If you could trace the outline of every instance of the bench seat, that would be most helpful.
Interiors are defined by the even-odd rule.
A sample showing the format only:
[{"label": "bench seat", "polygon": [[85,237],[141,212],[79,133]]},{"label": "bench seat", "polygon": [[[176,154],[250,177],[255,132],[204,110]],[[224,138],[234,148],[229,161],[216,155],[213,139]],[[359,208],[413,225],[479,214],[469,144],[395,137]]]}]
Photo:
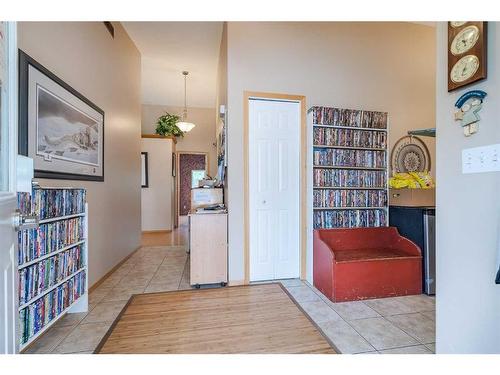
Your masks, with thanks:
[{"label": "bench seat", "polygon": [[323,229],[314,230],[314,241],[313,270],[314,286],[334,302],[339,302],[417,294],[422,294],[422,258],[420,248],[409,240],[399,235],[395,227],[383,227],[381,228]]}]

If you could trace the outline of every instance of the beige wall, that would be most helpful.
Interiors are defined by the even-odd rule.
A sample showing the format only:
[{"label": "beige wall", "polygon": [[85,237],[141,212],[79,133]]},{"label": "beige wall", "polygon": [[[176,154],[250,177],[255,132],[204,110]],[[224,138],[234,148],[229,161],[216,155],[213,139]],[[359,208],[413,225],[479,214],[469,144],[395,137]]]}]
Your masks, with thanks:
[{"label": "beige wall", "polygon": [[[229,279],[240,280],[244,279],[243,244],[243,95],[244,90],[305,95],[308,108],[315,105],[326,105],[350,108],[387,111],[390,117],[390,146],[409,129],[434,127],[435,118],[435,28],[409,23],[273,23],[250,23],[229,22],[227,27],[228,47],[228,108],[229,114],[228,133]],[[425,139],[434,160],[434,139]]]},{"label": "beige wall", "polygon": [[[195,123],[197,126],[183,137],[178,139],[176,146],[176,151],[185,151],[204,152],[208,153],[209,163],[209,173],[213,178],[217,173],[216,147],[212,145],[216,142],[215,131],[216,124],[215,119],[215,108],[202,108],[190,107],[188,110],[188,121]],[[177,114],[182,114],[183,107],[178,107],[154,105],[142,105],[142,130],[143,134],[154,134],[157,120],[160,116],[166,112]]]},{"label": "beige wall", "polygon": [[120,24],[114,22],[116,38],[112,39],[102,22],[72,22],[64,23],[56,22],[34,23],[20,22],[18,28],[19,47],[71,86],[105,111],[105,182],[40,180],[41,186],[74,186],[86,188],[88,192],[89,214],[89,284],[91,285],[140,245],[141,215],[140,208],[140,54]]},{"label": "beige wall", "polygon": [[142,231],[148,231],[173,230],[174,179],[172,176],[172,161],[173,141],[169,139],[143,138],[141,142],[141,152],[148,152],[148,188],[142,188],[141,198],[142,222]]}]

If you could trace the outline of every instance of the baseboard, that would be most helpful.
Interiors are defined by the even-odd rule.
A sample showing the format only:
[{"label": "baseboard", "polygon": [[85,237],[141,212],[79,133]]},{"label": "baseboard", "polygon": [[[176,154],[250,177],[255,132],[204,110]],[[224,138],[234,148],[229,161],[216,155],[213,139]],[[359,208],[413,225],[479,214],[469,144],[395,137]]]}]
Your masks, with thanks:
[{"label": "baseboard", "polygon": [[97,288],[114,272],[122,265],[139,250],[142,246],[137,247],[137,248],[124,258],[102,277],[91,286],[88,291],[89,293],[93,291]]},{"label": "baseboard", "polygon": [[166,233],[170,233],[173,231],[171,230],[152,230],[148,231],[142,231],[142,234],[153,234]]},{"label": "baseboard", "polygon": [[229,286],[237,286],[248,285],[245,282],[245,280],[230,280],[228,283]]}]

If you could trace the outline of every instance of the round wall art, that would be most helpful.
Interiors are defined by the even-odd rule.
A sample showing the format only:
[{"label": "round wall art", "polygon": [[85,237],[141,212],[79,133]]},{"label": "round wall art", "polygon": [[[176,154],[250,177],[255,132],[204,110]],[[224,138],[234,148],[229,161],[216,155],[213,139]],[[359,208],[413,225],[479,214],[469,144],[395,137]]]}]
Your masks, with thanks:
[{"label": "round wall art", "polygon": [[405,136],[399,139],[394,146],[391,153],[391,164],[393,173],[421,172],[426,171],[430,171],[431,165],[430,154],[424,142],[419,137],[409,135],[411,136]]}]

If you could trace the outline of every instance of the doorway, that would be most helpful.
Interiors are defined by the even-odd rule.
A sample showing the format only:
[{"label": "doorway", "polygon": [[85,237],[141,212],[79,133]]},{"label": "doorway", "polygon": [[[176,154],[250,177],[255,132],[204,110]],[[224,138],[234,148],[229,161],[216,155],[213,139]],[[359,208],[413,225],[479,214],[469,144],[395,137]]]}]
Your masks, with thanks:
[{"label": "doorway", "polygon": [[303,97],[283,97],[279,96],[249,96],[246,101],[247,111],[247,182],[248,192],[246,197],[248,228],[248,250],[246,275],[248,282],[301,277],[301,272],[305,267],[301,264],[303,235],[302,231],[302,192],[303,172],[301,167],[302,155],[301,151],[302,141],[302,109],[304,104]]},{"label": "doorway", "polygon": [[196,184],[195,180],[199,180],[201,176],[205,177],[208,172],[208,154],[201,152],[177,152],[178,168],[178,176],[177,181],[178,185],[177,204],[177,208],[178,216],[184,216],[188,214],[191,206],[191,190]]}]

